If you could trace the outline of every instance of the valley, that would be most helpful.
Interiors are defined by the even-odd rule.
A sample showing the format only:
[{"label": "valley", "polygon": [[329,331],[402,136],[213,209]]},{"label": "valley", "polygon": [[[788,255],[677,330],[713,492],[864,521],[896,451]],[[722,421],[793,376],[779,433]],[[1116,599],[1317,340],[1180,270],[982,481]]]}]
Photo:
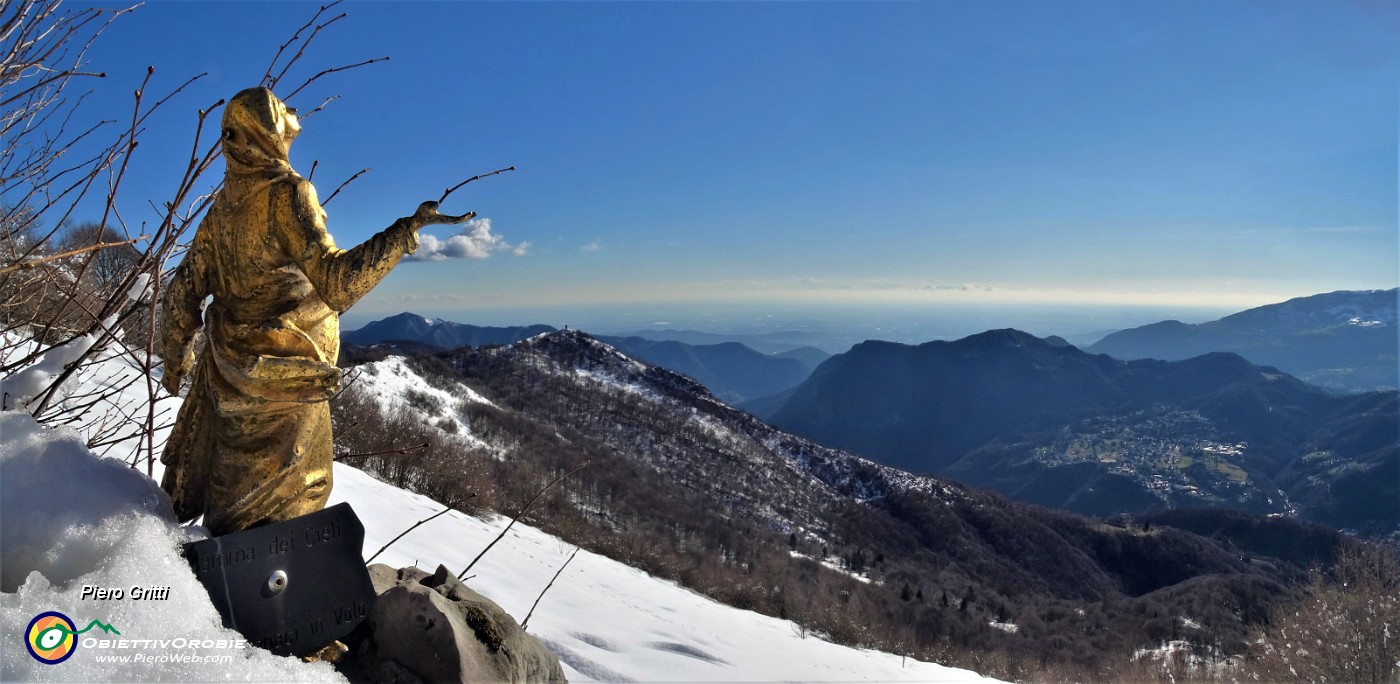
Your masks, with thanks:
[{"label": "valley", "polygon": [[[1247,454],[1250,445],[1244,442],[1224,443],[1219,430],[1210,420],[1199,413],[1157,407],[1128,416],[1087,419],[1074,427],[1066,426],[1052,443],[1034,448],[1033,456],[1038,463],[1051,467],[1082,463],[1102,464],[1111,474],[1148,481],[1148,488],[1169,506],[1220,506],[1247,509],[1254,507],[1259,494],[1244,469],[1237,465]],[[1277,492],[1259,512],[1294,513],[1282,492]]]},{"label": "valley", "polygon": [[[335,404],[343,461],[463,510],[511,511],[551,480],[570,472],[524,519],[555,535],[735,606],[794,621],[795,628],[841,643],[901,652],[1015,679],[1032,669],[1077,678],[1125,666],[1119,656],[1175,639],[1219,661],[1239,663],[1251,632],[1294,594],[1306,571],[1348,543],[1342,533],[1381,537],[1397,531],[1393,469],[1400,453],[1395,392],[1337,395],[1225,352],[1178,361],[1125,361],[1081,351],[1064,341],[1006,329],[915,346],[872,341],[825,359],[797,385],[745,404],[760,418],[728,405],[738,394],[711,391],[715,368],[738,369],[733,360],[774,358],[728,343],[709,345],[591,335],[575,330],[514,328],[508,341],[446,349],[423,336],[346,346],[342,360],[359,379]],[[436,330],[444,324],[404,314]]]},{"label": "valley", "polygon": [[[1177,361],[1123,360],[1080,350],[1057,337],[1040,338],[1015,330],[990,331],[960,339],[912,345],[870,340],[834,356],[807,347],[764,354],[719,335],[660,331],[596,338],[629,356],[691,378],[722,402],[741,407],[795,433],[913,472],[938,473],[973,486],[988,487],[1023,501],[1101,516],[1195,507],[1228,507],[1253,513],[1314,519],[1365,534],[1391,534],[1400,529],[1400,508],[1384,503],[1396,499],[1400,442],[1394,392],[1335,394],[1221,348],[1299,362],[1297,351],[1327,343],[1333,378],[1347,366],[1395,370],[1393,339],[1389,356],[1382,351],[1395,333],[1395,291],[1333,292],[1261,307],[1195,326],[1170,322],[1108,334],[1089,350],[1109,349],[1129,359],[1146,354]],[[345,334],[346,342],[383,345],[409,355],[456,347],[509,344],[556,329],[544,325],[486,328],[403,313]],[[1351,344],[1346,336],[1362,335],[1370,342]]]},{"label": "valley", "polygon": [[[514,511],[548,482],[587,463],[552,489],[523,519],[576,544],[736,606],[794,621],[795,628],[841,643],[910,654],[1015,679],[1030,670],[1094,673],[1127,666],[1121,655],[1156,645],[1184,617],[1201,626],[1202,643],[1238,656],[1261,617],[1292,596],[1292,583],[1305,572],[1306,558],[1245,563],[1239,549],[1253,544],[1249,535],[1213,539],[1159,524],[1150,532],[1015,502],[938,477],[916,476],[779,430],[724,404],[689,378],[638,361],[579,331],[555,331],[505,345],[393,358],[387,349],[348,348],[344,359],[358,378],[334,405],[344,460],[392,483],[468,510]],[[409,388],[405,402],[384,403],[394,388]],[[1308,529],[1290,522],[1283,534],[1304,537]],[[1326,554],[1343,541],[1336,535],[1317,552]]]}]

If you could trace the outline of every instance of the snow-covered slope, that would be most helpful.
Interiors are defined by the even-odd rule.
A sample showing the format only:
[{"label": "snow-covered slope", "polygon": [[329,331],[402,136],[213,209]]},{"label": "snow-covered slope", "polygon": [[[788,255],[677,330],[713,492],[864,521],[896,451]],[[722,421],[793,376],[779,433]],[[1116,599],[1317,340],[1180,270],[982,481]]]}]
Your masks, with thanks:
[{"label": "snow-covered slope", "polygon": [[384,360],[359,366],[346,380],[346,391],[362,393],[380,404],[386,412],[402,409],[412,410],[423,416],[431,416],[436,426],[448,437],[467,446],[491,450],[492,447],[471,432],[471,428],[462,420],[459,407],[472,403],[494,406],[490,401],[468,387],[458,386],[453,394],[432,385],[407,368],[402,357],[390,356]]},{"label": "snow-covered slope", "polygon": [[[813,637],[801,638],[791,622],[732,608],[607,558],[583,551],[570,563],[530,617],[529,631],[544,641],[563,661],[569,681],[691,682],[830,681],[968,681],[981,679],[975,673],[832,644]],[[471,587],[496,601],[517,619],[523,619],[538,595],[574,548],[530,526],[519,524],[472,569]],[[488,522],[453,511],[414,530],[375,560],[396,566],[417,565],[431,571],[439,562],[458,572],[510,521],[501,518]],[[416,522],[443,510],[434,501],[383,484],[359,471],[338,464],[333,502],[350,501],[365,522],[369,554]]]},{"label": "snow-covered slope", "polygon": [[[201,529],[177,527],[168,521],[168,503],[142,470],[121,467],[135,445],[110,450],[102,460],[84,449],[76,432],[39,429],[25,414],[0,415],[0,530],[7,592],[0,593],[0,630],[9,635],[0,649],[0,679],[61,681],[300,680],[337,678],[326,664],[309,665],[250,649],[230,649],[224,644],[238,635],[219,626],[213,608],[176,552],[178,543],[201,535]],[[791,622],[731,608],[603,557],[581,551],[537,607],[528,627],[561,657],[571,681],[957,681],[980,679],[977,674],[801,637]],[[519,524],[474,567],[469,584],[521,620],[573,548],[536,529]],[[333,501],[350,501],[366,525],[366,556],[442,507],[429,499],[394,488],[338,463]],[[507,520],[488,521],[453,512],[414,530],[375,560],[398,566],[415,564],[432,571],[438,563],[459,570],[500,532]],[[127,647],[84,646],[91,634],[79,636],[79,647],[65,663],[43,665],[26,653],[22,636],[30,619],[49,609],[63,612],[81,623],[97,618],[119,629]],[[105,587],[170,586],[168,601],[95,600],[81,596],[84,585]],[[131,387],[116,399],[124,414],[144,415],[144,392]],[[121,375],[121,358],[79,379],[90,382]],[[126,662],[106,662],[105,657],[126,655]],[[173,400],[160,407],[174,412]]]}]

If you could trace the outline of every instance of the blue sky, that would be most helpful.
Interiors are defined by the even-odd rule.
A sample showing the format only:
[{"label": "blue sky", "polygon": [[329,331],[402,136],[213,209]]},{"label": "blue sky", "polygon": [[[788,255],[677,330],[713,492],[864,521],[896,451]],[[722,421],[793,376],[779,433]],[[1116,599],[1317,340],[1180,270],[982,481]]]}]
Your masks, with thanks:
[{"label": "blue sky", "polygon": [[[513,164],[520,170],[470,185],[447,203],[490,219],[491,256],[405,263],[353,311],[362,319],[407,310],[467,320],[475,310],[503,319],[538,307],[691,306],[1154,305],[1232,310],[1337,289],[1391,288],[1397,286],[1397,124],[1400,117],[1400,12],[1379,2],[1222,2],[598,3],[346,3],[347,18],[326,29],[279,87],[284,94],[318,70],[388,54],[390,61],[322,78],[291,101],[305,111],[334,93],[343,97],[306,121],[291,157],[304,176],[319,161],[314,179],[324,196],[361,167],[373,168],[328,205],[330,229],[342,247],[355,244],[466,176]],[[195,109],[258,82],[279,44],[316,11],[313,4],[155,2],[116,22],[91,56],[109,74],[91,105],[125,109],[148,63],[157,67],[153,92],[208,71],[147,133],[124,193],[128,220],[144,219],[176,183],[188,150]],[[427,230],[446,245],[453,228]]]}]

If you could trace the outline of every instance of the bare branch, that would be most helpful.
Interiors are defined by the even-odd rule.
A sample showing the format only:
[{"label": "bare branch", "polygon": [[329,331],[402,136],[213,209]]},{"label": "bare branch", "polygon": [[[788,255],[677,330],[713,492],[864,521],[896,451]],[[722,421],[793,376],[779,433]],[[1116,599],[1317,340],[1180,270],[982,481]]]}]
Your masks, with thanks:
[{"label": "bare branch", "polygon": [[24,261],[0,268],[0,275],[18,270],[35,268],[42,263],[61,259],[88,252],[130,245],[149,238],[144,235],[136,238],[119,242],[98,243],[39,258]]},{"label": "bare branch", "polygon": [[[328,10],[339,4],[343,0],[335,0],[329,4],[320,6],[318,10],[306,23],[296,30],[290,38],[280,46],[268,67],[261,81],[262,85],[270,89],[274,89],[281,75],[274,79],[271,74],[286,49],[300,38],[302,32],[309,28]],[[301,47],[304,51],[305,44]]]},{"label": "bare branch", "polygon": [[297,54],[293,56],[278,75],[272,81],[274,85],[280,82],[287,72],[304,54],[305,50],[321,30],[346,17],[346,13],[342,13],[324,23],[316,26],[308,37],[303,42],[299,48]]},{"label": "bare branch", "polygon": [[512,518],[510,522],[493,541],[488,544],[466,567],[458,576],[458,580],[465,576],[470,570],[495,544],[501,540],[515,523],[551,488],[556,484],[591,464],[591,460],[585,462],[573,469],[557,477],[538,491],[532,499]]},{"label": "bare branch", "polygon": [[355,453],[338,456],[336,460],[352,458],[365,458],[374,456],[391,455],[405,455],[418,450],[424,449],[429,447],[429,443],[425,442],[418,445],[407,447],[374,452]]},{"label": "bare branch", "polygon": [[304,120],[321,111],[332,102],[341,98],[341,95],[336,94],[328,97],[319,105],[306,113],[297,115],[299,120]]},{"label": "bare branch", "polygon": [[460,188],[471,182],[484,178],[515,170],[515,165],[507,168],[499,169],[495,171],[471,177],[445,190],[437,202],[440,204],[446,200],[448,196]]},{"label": "bare branch", "polygon": [[554,575],[550,581],[539,594],[527,614],[525,618],[520,625],[522,631],[526,631],[530,617],[542,598],[553,585],[563,571],[580,551],[580,547],[575,547],[574,551]]},{"label": "bare branch", "polygon": [[[366,566],[369,564],[379,555],[388,548],[405,536],[422,525],[452,510],[452,507],[446,507],[441,511],[425,519],[419,521],[387,543],[365,561]],[[473,493],[467,499],[477,496]]]},{"label": "bare branch", "polygon": [[370,168],[365,168],[351,176],[351,177],[342,183],[324,200],[321,203],[323,207],[327,204],[346,186],[364,174],[370,171]]},{"label": "bare branch", "polygon": [[284,102],[290,99],[313,82],[323,76],[334,73],[389,60],[388,56],[374,58],[354,64],[327,69],[320,72],[313,76],[292,92],[283,99]]}]

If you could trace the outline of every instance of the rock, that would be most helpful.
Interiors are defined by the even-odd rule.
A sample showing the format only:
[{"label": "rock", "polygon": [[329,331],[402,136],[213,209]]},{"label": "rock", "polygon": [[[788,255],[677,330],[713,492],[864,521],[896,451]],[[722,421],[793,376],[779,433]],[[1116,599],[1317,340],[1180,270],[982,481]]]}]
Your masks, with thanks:
[{"label": "rock", "polygon": [[432,575],[418,568],[394,569],[379,563],[368,568],[378,598],[364,625],[351,639],[352,654],[342,672],[354,680],[401,683],[424,682],[566,682],[558,657],[520,628],[516,621],[493,602],[467,587],[442,565]]}]

